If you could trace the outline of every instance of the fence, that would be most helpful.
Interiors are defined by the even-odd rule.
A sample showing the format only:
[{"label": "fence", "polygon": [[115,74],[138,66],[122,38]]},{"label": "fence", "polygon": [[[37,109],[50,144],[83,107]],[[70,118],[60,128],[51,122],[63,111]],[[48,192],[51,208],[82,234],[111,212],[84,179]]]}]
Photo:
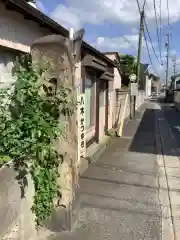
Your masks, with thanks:
[{"label": "fence", "polygon": [[[117,127],[118,127],[118,125],[122,120],[122,119],[126,97],[127,95],[128,99],[127,104],[125,108],[124,118],[125,120],[129,118],[131,109],[130,102],[130,92],[128,90],[124,91],[120,90],[116,90],[116,108],[115,113],[114,126]],[[138,108],[144,103],[145,99],[145,93],[144,91],[140,91],[139,90],[138,95],[136,98],[136,109]]]}]

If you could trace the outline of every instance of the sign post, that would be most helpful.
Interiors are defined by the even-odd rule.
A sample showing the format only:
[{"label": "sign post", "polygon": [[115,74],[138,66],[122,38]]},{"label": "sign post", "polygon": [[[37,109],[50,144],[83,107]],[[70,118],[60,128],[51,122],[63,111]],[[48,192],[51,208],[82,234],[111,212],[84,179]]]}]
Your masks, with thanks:
[{"label": "sign post", "polygon": [[[137,94],[137,88],[138,90],[137,85],[137,83],[135,83],[137,78],[135,74],[131,74],[129,78],[130,78],[130,116],[131,120],[133,118],[135,118],[135,101]],[[132,110],[133,108],[133,112]]]},{"label": "sign post", "polygon": [[137,96],[138,94],[138,83],[132,82],[130,85],[130,95],[133,96]]},{"label": "sign post", "polygon": [[81,158],[85,158],[86,156],[86,147],[85,130],[85,94],[83,93],[79,95],[78,100],[78,119],[77,117],[78,121],[78,163],[80,163]]},{"label": "sign post", "polygon": [[135,82],[136,80],[136,75],[134,74],[132,74],[128,77],[130,78],[130,82]]}]

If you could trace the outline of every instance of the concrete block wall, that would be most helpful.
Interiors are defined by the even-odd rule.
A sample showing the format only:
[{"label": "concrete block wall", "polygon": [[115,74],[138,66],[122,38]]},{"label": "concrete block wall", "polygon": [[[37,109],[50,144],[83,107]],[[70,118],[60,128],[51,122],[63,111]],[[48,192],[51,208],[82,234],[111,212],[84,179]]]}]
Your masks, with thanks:
[{"label": "concrete block wall", "polygon": [[[35,239],[36,235],[35,223],[35,219],[30,209],[32,205],[34,192],[33,186],[30,176],[28,179],[28,187],[25,191],[25,196],[26,197],[22,198],[22,194],[20,186],[17,181],[16,178],[17,173],[15,171],[12,166],[5,166],[0,169],[0,193],[1,191],[0,198],[0,239],[9,239],[22,240]],[[12,238],[9,236],[13,236]]]},{"label": "concrete block wall", "polygon": [[[117,123],[121,121],[123,111],[126,97],[128,94],[128,101],[125,112],[125,119],[129,118],[130,114],[130,95],[129,91],[116,90],[116,111],[114,123],[117,127]],[[145,99],[145,92],[143,91],[139,91],[136,100],[136,109],[137,109],[144,103]]]},{"label": "concrete block wall", "polygon": [[[128,95],[128,98],[129,98],[129,92],[127,91],[117,90],[116,93],[116,112],[114,122],[115,126],[117,126],[117,125],[120,121],[120,120],[122,117],[123,110],[125,102],[126,95]],[[129,116],[130,112],[130,104],[129,99],[128,100],[127,108],[125,114],[125,118],[127,118]]]},{"label": "concrete block wall", "polygon": [[108,108],[109,106],[108,113],[108,130],[111,130],[113,128],[114,122],[116,111],[116,91],[113,89],[109,91],[108,101],[109,105]]},{"label": "concrete block wall", "polygon": [[144,91],[140,91],[139,90],[138,95],[136,99],[136,109],[141,106],[144,102],[146,98],[146,95]]}]

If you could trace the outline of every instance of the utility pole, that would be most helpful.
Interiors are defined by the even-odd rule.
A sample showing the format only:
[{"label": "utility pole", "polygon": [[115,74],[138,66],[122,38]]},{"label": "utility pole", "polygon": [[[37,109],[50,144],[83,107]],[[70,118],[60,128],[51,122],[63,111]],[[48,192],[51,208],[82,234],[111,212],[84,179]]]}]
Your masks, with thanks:
[{"label": "utility pole", "polygon": [[[140,74],[140,65],[141,61],[142,45],[142,37],[144,29],[144,22],[143,24],[144,18],[144,9],[146,1],[147,0],[144,0],[144,4],[143,5],[142,10],[140,10],[140,6],[138,5],[140,13],[140,24],[139,39],[138,48],[137,65],[137,70],[136,75],[137,73],[137,80],[136,78],[137,84],[137,86],[139,90]],[[135,114],[136,102],[136,96],[134,96],[133,99],[133,118],[135,118]]]},{"label": "utility pole", "polygon": [[174,73],[174,77],[176,74],[176,54],[173,60],[172,59],[173,63]]},{"label": "utility pole", "polygon": [[144,18],[144,8],[140,13],[140,28],[139,37],[138,50],[137,65],[137,82],[139,86],[140,78],[140,66],[141,60],[142,44],[142,36],[144,28],[143,22]]},{"label": "utility pole", "polygon": [[167,55],[166,70],[166,95],[167,93],[168,84],[169,74],[169,59],[170,45],[170,35],[172,34],[168,33],[167,36],[167,41],[166,45],[167,51]]}]

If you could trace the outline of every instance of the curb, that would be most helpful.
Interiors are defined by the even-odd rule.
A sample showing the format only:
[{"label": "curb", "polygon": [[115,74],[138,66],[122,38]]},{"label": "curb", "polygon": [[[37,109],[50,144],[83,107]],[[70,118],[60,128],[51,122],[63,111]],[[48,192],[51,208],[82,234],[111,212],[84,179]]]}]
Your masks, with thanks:
[{"label": "curb", "polygon": [[111,143],[116,136],[109,136],[104,142],[100,144],[98,150],[93,153],[92,155],[87,157],[86,159],[88,160],[88,164],[90,164],[97,161],[101,156],[105,150]]},{"label": "curb", "polygon": [[[176,239],[175,235],[174,220],[173,222],[172,208],[171,203],[170,190],[168,182],[168,178],[166,170],[164,153],[163,148],[163,142],[157,113],[155,113],[155,138],[157,154],[157,163],[159,167],[158,181],[159,189],[159,201],[161,208],[162,216],[162,227],[161,231],[162,237],[161,235],[162,240],[172,240]],[[161,189],[163,189],[164,182],[165,183],[167,191],[167,193]],[[159,105],[159,111],[161,111],[161,107]],[[167,205],[165,208],[164,204]],[[169,199],[165,201],[165,199]],[[166,194],[166,196],[163,195]]]},{"label": "curb", "polygon": [[82,176],[85,171],[89,168],[89,165],[95,162],[99,159],[106,149],[111,143],[116,136],[108,136],[103,142],[99,144],[98,149],[97,148],[94,152],[93,150],[92,153],[84,159],[82,160],[80,168],[80,176]]}]

